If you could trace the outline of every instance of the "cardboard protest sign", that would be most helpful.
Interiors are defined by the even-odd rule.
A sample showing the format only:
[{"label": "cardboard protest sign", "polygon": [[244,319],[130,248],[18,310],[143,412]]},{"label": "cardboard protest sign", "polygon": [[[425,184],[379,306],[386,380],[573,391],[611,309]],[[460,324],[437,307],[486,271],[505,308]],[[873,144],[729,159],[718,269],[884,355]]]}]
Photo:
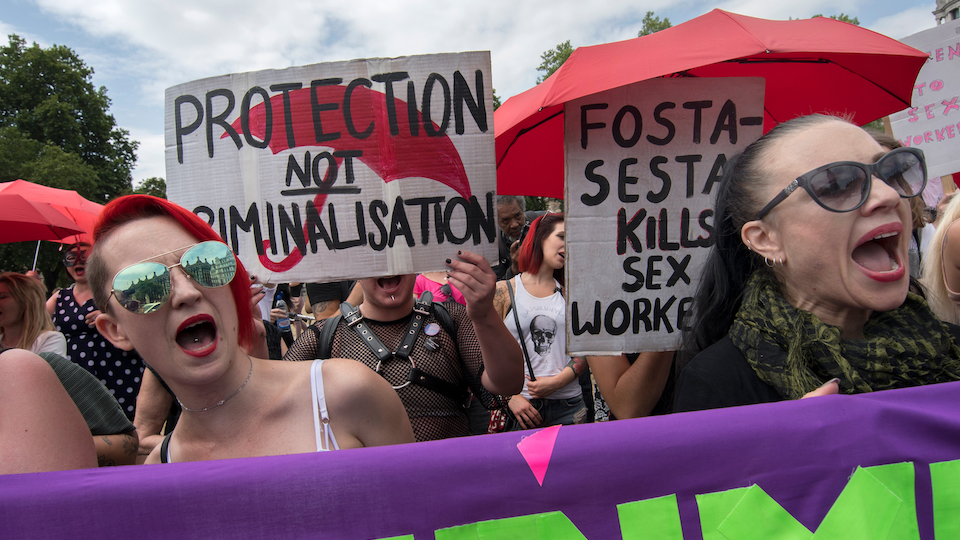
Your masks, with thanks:
[{"label": "cardboard protest sign", "polygon": [[167,192],[170,199],[202,216],[236,252],[250,272],[270,281],[328,281],[444,269],[444,261],[461,249],[477,252],[492,260],[496,255],[496,222],[493,114],[490,59],[488,51],[326,63],[213,77],[168,88],[165,97],[165,128]]},{"label": "cardboard protest sign", "polygon": [[918,147],[924,150],[930,178],[960,172],[960,20],[954,20],[902,39],[904,43],[929,53],[930,57],[921,70],[915,84],[911,108],[889,116],[894,136],[904,145]]},{"label": "cardboard protest sign", "polygon": [[645,81],[566,103],[565,109],[566,205],[567,348],[569,354],[594,354],[667,350],[676,349],[709,246],[713,246],[713,204],[725,161],[762,135],[764,82],[762,78],[712,78],[708,79],[661,79]]}]

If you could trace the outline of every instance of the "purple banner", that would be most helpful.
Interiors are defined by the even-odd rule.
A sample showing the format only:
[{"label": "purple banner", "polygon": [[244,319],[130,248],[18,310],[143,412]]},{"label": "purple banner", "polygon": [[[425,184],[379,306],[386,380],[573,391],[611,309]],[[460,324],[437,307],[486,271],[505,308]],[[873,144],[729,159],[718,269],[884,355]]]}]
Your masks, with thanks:
[{"label": "purple banner", "polygon": [[[142,538],[261,538],[265,537],[371,539],[410,535],[419,540],[434,539],[436,530],[483,521],[560,511],[589,540],[621,538],[617,504],[676,494],[684,540],[702,538],[696,496],[756,484],[806,528],[815,532],[857,468],[913,461],[916,480],[916,512],[921,538],[933,540],[933,517],[929,463],[960,459],[960,383],[854,396],[838,396],[634,420],[558,428],[551,455],[550,431],[511,433],[381,448],[275,457],[4,476],[0,478],[0,538],[95,538],[131,536]],[[530,435],[542,446],[523,456],[517,444]],[[543,471],[542,487],[533,472]]]}]

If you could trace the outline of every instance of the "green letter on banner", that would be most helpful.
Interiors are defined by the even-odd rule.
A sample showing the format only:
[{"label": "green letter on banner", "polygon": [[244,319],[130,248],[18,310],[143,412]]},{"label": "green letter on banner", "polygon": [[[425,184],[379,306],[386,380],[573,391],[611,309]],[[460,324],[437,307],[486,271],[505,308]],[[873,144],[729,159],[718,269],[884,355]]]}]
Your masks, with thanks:
[{"label": "green letter on banner", "polygon": [[435,540],[513,540],[519,538],[533,540],[541,539],[546,540],[587,540],[562,512],[550,512],[539,514],[494,520],[437,530],[435,534]]},{"label": "green letter on banner", "polygon": [[701,527],[704,540],[759,540],[773,538],[796,540],[810,540],[812,533],[795,519],[757,485],[746,488],[740,488],[722,492],[696,496],[701,522]]},{"label": "green letter on banner", "polygon": [[623,540],[641,540],[645,539],[668,540],[683,540],[682,531],[676,495],[671,495],[662,497],[617,505],[621,533]]},{"label": "green letter on banner", "polygon": [[960,460],[950,461],[930,464],[930,470],[932,482],[934,524],[936,538],[960,538],[960,489]]}]

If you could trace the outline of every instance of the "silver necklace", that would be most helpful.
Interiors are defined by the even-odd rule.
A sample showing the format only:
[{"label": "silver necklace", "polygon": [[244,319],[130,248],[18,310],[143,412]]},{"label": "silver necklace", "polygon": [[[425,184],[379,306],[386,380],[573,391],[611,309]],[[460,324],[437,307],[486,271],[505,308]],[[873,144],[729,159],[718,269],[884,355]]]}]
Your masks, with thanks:
[{"label": "silver necklace", "polygon": [[222,405],[240,393],[247,384],[252,376],[253,366],[252,359],[248,354],[248,359],[250,362],[250,369],[246,379],[243,383],[234,393],[212,405],[201,409],[191,409],[187,407],[177,398],[178,403],[184,411],[193,412],[204,412],[213,409]]}]

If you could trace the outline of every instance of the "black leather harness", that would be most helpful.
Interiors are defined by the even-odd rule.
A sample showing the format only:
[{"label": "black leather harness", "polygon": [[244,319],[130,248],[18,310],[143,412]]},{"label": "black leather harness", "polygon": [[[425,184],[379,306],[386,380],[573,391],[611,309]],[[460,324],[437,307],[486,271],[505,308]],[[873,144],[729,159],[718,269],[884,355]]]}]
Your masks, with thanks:
[{"label": "black leather harness", "polygon": [[394,358],[411,363],[405,383],[392,388],[401,389],[412,383],[443,395],[467,407],[472,395],[469,390],[465,390],[443,379],[419,369],[410,354],[423,328],[426,318],[434,314],[440,324],[456,343],[456,335],[450,315],[443,306],[432,302],[433,294],[426,290],[415,303],[412,317],[401,342],[395,351],[388,349],[364,321],[359,309],[345,302],[340,304],[340,314],[325,322],[323,330],[318,333],[318,357],[323,358],[330,358],[333,336],[342,318],[352,328],[377,359],[375,371],[383,376],[382,369],[383,363]]}]

